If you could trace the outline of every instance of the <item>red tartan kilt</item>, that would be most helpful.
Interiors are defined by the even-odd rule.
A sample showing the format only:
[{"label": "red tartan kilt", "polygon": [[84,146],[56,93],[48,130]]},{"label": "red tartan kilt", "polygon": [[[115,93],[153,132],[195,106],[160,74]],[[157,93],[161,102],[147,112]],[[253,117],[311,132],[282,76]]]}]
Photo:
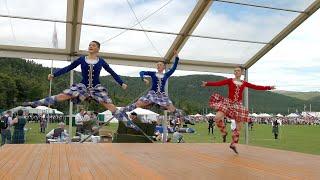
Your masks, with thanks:
[{"label": "red tartan kilt", "polygon": [[228,98],[226,98],[217,93],[213,93],[210,98],[209,102],[209,106],[213,109],[223,112],[226,116],[237,121],[238,122],[248,122],[250,121],[249,112],[247,108],[242,105],[242,103],[238,102],[233,102]]}]

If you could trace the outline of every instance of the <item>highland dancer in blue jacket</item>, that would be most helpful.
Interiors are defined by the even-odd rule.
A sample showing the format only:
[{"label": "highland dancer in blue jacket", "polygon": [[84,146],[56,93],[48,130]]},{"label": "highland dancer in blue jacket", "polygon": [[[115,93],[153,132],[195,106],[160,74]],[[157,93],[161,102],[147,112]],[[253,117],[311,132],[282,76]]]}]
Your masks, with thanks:
[{"label": "highland dancer in blue jacket", "polygon": [[102,58],[98,57],[98,53],[100,49],[100,43],[96,41],[91,41],[88,48],[89,54],[88,56],[82,56],[70,64],[70,65],[56,71],[52,74],[48,74],[48,80],[50,80],[66,73],[80,65],[81,66],[82,78],[81,82],[77,84],[73,84],[69,89],[65,89],[62,93],[36,101],[30,102],[26,102],[22,105],[36,107],[42,105],[47,106],[55,104],[53,103],[69,100],[71,99],[73,103],[79,103],[90,98],[103,105],[107,109],[111,111],[114,116],[119,120],[123,120],[125,115],[117,109],[108,95],[107,89],[100,84],[99,76],[102,68],[104,68],[107,72],[111,74],[118,84],[125,90],[127,86],[121,79],[109,66]]},{"label": "highland dancer in blue jacket", "polygon": [[147,85],[149,84],[149,80],[145,79],[145,76],[150,76],[152,81],[152,86],[151,88],[146,95],[141,97],[134,103],[121,109],[124,112],[131,111],[138,107],[142,108],[153,104],[157,104],[162,107],[175,114],[176,117],[180,117],[182,115],[182,111],[177,109],[169,98],[165,91],[165,86],[170,76],[173,74],[177,67],[179,61],[179,57],[176,51],[174,52],[175,56],[175,60],[173,65],[171,69],[165,73],[163,73],[165,69],[165,64],[161,61],[156,64],[157,68],[157,72],[153,71],[141,71],[140,74],[141,80],[143,80]]}]

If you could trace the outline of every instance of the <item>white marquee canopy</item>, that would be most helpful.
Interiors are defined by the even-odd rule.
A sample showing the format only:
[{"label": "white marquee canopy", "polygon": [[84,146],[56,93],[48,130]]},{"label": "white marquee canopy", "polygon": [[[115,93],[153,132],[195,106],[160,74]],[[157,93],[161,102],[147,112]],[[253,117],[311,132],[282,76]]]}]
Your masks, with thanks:
[{"label": "white marquee canopy", "polygon": [[[249,68],[315,12],[320,8],[320,0],[275,0],[265,1],[243,0],[160,0],[156,1],[150,0],[141,1],[137,0],[101,0],[97,1],[71,0],[31,0],[25,1],[11,0],[6,2],[6,8],[0,8],[0,26],[1,30],[0,41],[0,56],[71,61],[76,57],[87,53],[87,45],[92,40],[102,41],[101,54],[111,64],[142,66],[149,67],[164,57],[169,64],[175,49],[180,52],[181,62],[179,69],[184,70],[230,73],[235,66],[242,65]],[[53,28],[57,24],[59,47],[54,49],[51,44]]]}]

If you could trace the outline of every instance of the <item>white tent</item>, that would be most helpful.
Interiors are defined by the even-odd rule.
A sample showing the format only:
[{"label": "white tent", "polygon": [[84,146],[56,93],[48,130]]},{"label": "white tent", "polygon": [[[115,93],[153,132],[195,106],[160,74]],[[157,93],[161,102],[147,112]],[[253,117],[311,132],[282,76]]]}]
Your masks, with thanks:
[{"label": "white tent", "polygon": [[19,110],[27,111],[28,113],[33,114],[49,113],[50,114],[62,114],[64,113],[56,109],[52,109],[44,106],[39,106],[35,108],[33,108],[29,106],[25,107],[21,106],[17,106],[19,107],[16,107],[9,110],[13,112],[14,113],[15,113]]},{"label": "white tent", "polygon": [[283,115],[279,113],[279,114],[276,115],[276,117],[285,117]]},{"label": "white tent", "polygon": [[214,114],[210,113],[205,116],[207,117],[214,117],[216,115]]},{"label": "white tent", "polygon": [[[146,121],[150,121],[148,120],[155,121],[158,117],[160,115],[152,111],[145,109],[139,108],[137,108],[134,110],[130,112],[127,112],[128,116],[131,112],[136,112],[140,119]],[[111,111],[108,110],[98,114],[103,115],[104,115],[104,121],[107,121],[112,118],[112,114]],[[117,123],[118,121],[118,119],[114,118],[109,122],[113,123]],[[119,109],[122,107],[117,107],[117,109]]]},{"label": "white tent", "polygon": [[300,116],[295,113],[292,113],[288,115],[285,117],[294,118],[298,117]]},{"label": "white tent", "polygon": [[257,116],[259,117],[264,117],[265,118],[272,117],[272,116],[266,113],[262,113]]},{"label": "white tent", "polygon": [[[38,110],[38,114],[41,113],[58,114],[64,114],[60,111],[59,111],[56,109],[49,108],[45,106],[37,106],[39,107],[34,108]],[[31,113],[30,110],[29,113]]]},{"label": "white tent", "polygon": [[254,113],[250,114],[249,115],[249,116],[254,117],[258,117],[258,114]]},{"label": "white tent", "polygon": [[128,113],[128,114],[132,112],[133,112],[137,113],[138,117],[143,121],[156,121],[159,115],[159,114],[156,113],[150,110],[145,109],[141,108],[136,108],[136,109]]},{"label": "white tent", "polygon": [[198,114],[193,115],[191,116],[198,117],[202,117],[202,115]]}]

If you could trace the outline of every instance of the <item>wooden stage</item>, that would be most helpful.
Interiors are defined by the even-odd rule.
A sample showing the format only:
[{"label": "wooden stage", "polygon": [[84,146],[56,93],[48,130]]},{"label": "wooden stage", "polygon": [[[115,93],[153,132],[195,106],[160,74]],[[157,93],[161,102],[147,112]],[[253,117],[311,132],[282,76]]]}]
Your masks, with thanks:
[{"label": "wooden stage", "polygon": [[236,155],[228,148],[228,144],[153,144],[117,144],[105,143],[103,144],[50,144],[6,145],[0,148],[0,179],[79,179],[309,179],[320,179],[320,156],[264,148],[241,145],[237,146],[240,154]]}]

